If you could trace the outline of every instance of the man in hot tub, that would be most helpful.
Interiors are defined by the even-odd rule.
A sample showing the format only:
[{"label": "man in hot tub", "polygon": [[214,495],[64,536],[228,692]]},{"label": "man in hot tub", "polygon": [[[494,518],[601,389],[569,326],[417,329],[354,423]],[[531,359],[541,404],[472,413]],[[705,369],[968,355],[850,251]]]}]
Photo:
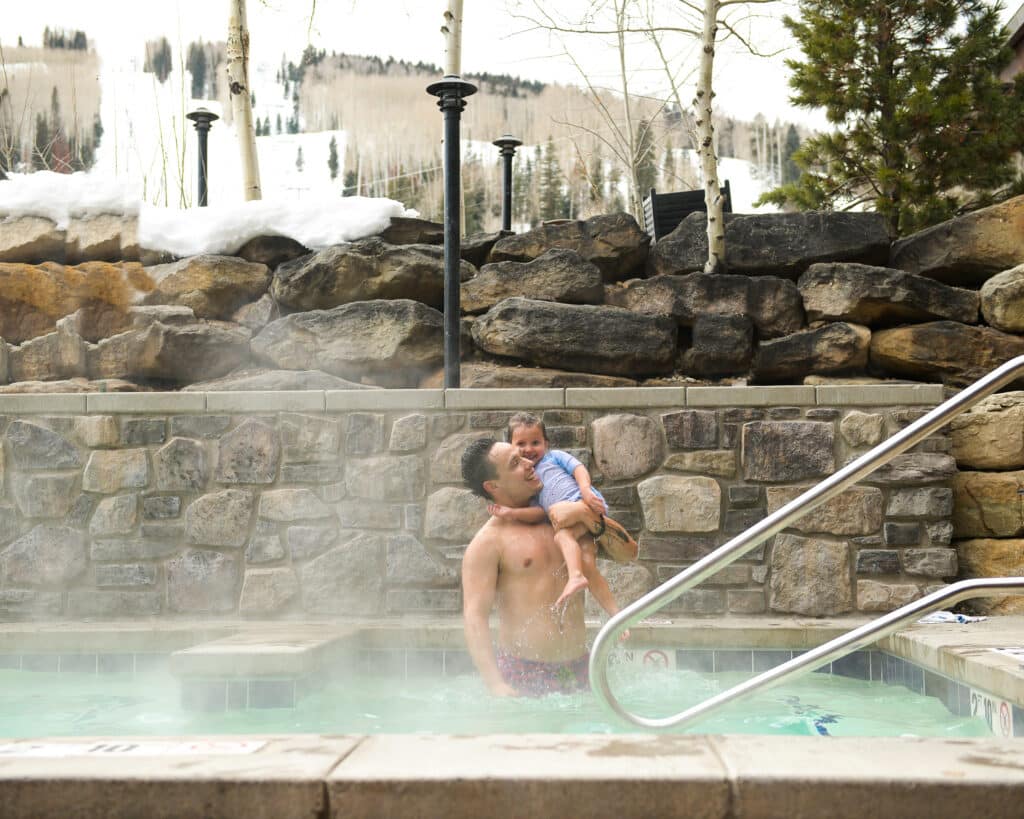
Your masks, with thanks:
[{"label": "man in hot tub", "polygon": [[[554,606],[567,581],[566,567],[549,522],[530,524],[493,516],[480,530],[466,549],[462,565],[465,634],[469,653],[487,688],[496,696],[540,696],[551,693],[576,691],[588,686],[588,652],[585,640],[583,595],[574,595],[562,606]],[[462,475],[468,488],[495,503],[514,508],[526,507],[542,486],[530,462],[510,444],[487,438],[470,443],[462,458]],[[559,521],[560,526],[584,523],[592,532],[600,527],[600,519],[581,504],[574,504],[572,520]],[[496,602],[499,624],[496,646],[492,641],[488,618]]]}]

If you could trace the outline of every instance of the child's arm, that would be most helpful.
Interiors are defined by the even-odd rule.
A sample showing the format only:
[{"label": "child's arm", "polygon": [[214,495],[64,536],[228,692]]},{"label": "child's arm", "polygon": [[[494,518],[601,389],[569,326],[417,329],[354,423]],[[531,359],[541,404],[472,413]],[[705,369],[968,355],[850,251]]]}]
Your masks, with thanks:
[{"label": "child's arm", "polygon": [[487,505],[487,510],[489,514],[501,518],[529,524],[536,524],[547,520],[547,516],[542,507],[538,506],[531,506],[520,508],[513,508],[493,503]]},{"label": "child's arm", "polygon": [[592,484],[590,475],[584,464],[580,464],[573,470],[572,475],[580,490],[581,498],[591,511],[599,515],[605,514],[607,510],[604,503],[592,492]]}]

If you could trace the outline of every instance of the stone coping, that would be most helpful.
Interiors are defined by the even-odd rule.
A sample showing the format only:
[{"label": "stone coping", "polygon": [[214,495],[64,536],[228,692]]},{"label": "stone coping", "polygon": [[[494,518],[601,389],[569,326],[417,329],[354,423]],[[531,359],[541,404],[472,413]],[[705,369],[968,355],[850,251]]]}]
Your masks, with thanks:
[{"label": "stone coping", "polygon": [[937,405],[944,400],[943,386],[935,384],[724,387],[560,388],[351,390],[98,393],[0,394],[0,413],[47,414],[133,414],[156,413],[332,412],[362,410],[473,410],[570,408],[574,409],[678,407],[845,406]]},{"label": "stone coping", "polygon": [[263,742],[250,751],[210,753],[208,743],[237,743],[240,737],[192,737],[193,752],[160,753],[160,744],[181,744],[181,738],[77,738],[0,742],[0,801],[5,819],[74,815],[80,819],[235,817],[249,819],[307,817],[445,816],[454,819],[554,816],[634,817],[685,816],[695,819],[788,819],[795,816],[828,816],[833,819],[922,816],[938,819],[961,819],[965,816],[1023,816],[1020,797],[1024,784],[1024,750],[1014,740],[790,737],[727,735],[567,735],[529,734],[472,736],[421,735],[244,737]]}]

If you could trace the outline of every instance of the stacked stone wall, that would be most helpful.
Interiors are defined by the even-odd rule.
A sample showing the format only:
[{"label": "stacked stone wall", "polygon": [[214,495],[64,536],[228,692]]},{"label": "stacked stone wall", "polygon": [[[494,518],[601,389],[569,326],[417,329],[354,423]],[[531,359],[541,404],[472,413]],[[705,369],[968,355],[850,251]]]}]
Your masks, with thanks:
[{"label": "stacked stone wall", "polygon": [[[0,396],[0,610],[2,619],[249,618],[263,619],[377,617],[460,613],[459,563],[464,547],[486,519],[484,503],[461,486],[460,455],[470,439],[501,435],[511,411],[527,408],[543,416],[553,445],[571,451],[588,464],[613,513],[641,543],[638,563],[602,566],[621,601],[626,603],[683,569],[939,402],[941,387],[907,386],[486,390],[426,390],[112,394]],[[949,437],[936,435],[675,601],[668,613],[717,616],[771,614],[824,616],[888,610],[918,597],[957,574],[957,551],[951,546],[955,468]]]}]

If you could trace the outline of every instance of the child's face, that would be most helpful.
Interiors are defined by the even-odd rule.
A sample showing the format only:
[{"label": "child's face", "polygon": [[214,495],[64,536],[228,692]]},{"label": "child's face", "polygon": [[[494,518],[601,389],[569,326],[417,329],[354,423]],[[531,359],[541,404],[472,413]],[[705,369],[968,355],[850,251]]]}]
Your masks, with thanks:
[{"label": "child's face", "polygon": [[547,452],[547,443],[539,425],[532,425],[528,426],[518,426],[513,430],[510,443],[516,448],[521,456],[536,464]]}]

